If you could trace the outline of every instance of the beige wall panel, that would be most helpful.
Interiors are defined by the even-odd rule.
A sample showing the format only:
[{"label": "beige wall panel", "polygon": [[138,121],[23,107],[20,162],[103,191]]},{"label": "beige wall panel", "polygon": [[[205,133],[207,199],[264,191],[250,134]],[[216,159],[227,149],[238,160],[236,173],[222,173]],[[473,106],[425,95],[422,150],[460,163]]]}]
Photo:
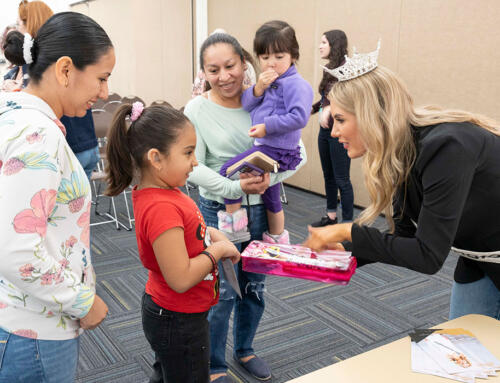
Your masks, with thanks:
[{"label": "beige wall panel", "polygon": [[84,4],[75,5],[72,9],[86,14],[95,19],[108,33],[115,47],[117,62],[109,83],[109,89],[123,96],[134,95],[141,97],[148,103],[158,99],[165,99],[177,107],[181,107],[190,99],[192,79],[191,3],[183,0],[97,0]]},{"label": "beige wall panel", "polygon": [[478,2],[463,0],[403,0],[400,41],[399,72],[406,82],[417,104],[427,104],[431,103],[485,114],[500,121],[500,110],[499,106],[500,92],[499,82],[500,76],[500,49],[500,29],[498,23],[500,19],[500,2],[496,0],[482,0]]},{"label": "beige wall panel", "polygon": [[79,4],[72,7],[72,10],[83,13],[92,18],[102,26],[108,34],[115,48],[116,64],[108,83],[110,91],[116,92],[123,96],[134,92],[135,77],[133,73],[135,69],[135,61],[134,44],[129,43],[134,40],[135,32],[132,9],[132,0],[97,0],[83,4]]}]

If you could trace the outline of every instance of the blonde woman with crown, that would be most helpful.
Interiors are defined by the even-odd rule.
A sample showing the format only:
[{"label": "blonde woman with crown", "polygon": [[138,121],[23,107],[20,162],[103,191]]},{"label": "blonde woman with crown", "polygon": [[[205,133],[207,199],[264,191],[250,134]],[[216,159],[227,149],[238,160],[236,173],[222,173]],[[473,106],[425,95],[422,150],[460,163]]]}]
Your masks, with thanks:
[{"label": "blonde woman with crown", "polygon": [[[450,306],[450,319],[473,313],[487,315],[500,320],[500,125],[489,118],[459,110],[446,110],[434,107],[416,108],[404,84],[393,72],[377,65],[378,49],[368,54],[355,54],[341,67],[328,71],[340,80],[331,88],[329,96],[334,123],[332,134],[344,145],[350,158],[364,157],[363,165],[366,185],[370,198],[370,204],[353,223],[346,223],[320,228],[309,228],[310,235],[304,244],[316,250],[333,248],[350,250],[358,259],[359,264],[381,262],[400,266],[427,274],[434,274],[441,268],[451,249],[460,255],[455,269]],[[369,225],[383,212],[390,227],[389,232],[382,232]]]}]

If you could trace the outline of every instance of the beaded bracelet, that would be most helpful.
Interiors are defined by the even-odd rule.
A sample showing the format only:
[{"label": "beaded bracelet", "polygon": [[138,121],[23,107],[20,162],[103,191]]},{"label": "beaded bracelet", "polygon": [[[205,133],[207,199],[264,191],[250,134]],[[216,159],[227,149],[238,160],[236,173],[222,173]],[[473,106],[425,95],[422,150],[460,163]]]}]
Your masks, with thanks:
[{"label": "beaded bracelet", "polygon": [[213,269],[217,269],[217,263],[213,255],[209,252],[204,250],[199,254],[203,254],[205,255],[210,259],[212,263]]}]

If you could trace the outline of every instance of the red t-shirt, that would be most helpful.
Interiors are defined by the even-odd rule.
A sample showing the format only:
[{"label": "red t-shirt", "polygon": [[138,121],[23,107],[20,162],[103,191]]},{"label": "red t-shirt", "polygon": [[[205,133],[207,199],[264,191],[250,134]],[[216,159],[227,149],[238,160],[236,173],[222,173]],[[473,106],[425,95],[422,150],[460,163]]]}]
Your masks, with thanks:
[{"label": "red t-shirt", "polygon": [[177,189],[144,188],[138,191],[135,187],[132,193],[133,207],[136,225],[136,235],[141,262],[149,271],[149,277],[146,286],[146,293],[152,296],[153,301],[160,306],[171,311],[187,313],[194,313],[206,311],[218,302],[219,290],[218,275],[214,270],[210,273],[199,283],[184,293],[178,293],[171,289],[164,279],[154,253],[152,245],[159,235],[172,228],[177,227],[184,228],[184,238],[189,258],[197,257],[207,246],[206,241],[206,225],[202,216],[194,201]]}]

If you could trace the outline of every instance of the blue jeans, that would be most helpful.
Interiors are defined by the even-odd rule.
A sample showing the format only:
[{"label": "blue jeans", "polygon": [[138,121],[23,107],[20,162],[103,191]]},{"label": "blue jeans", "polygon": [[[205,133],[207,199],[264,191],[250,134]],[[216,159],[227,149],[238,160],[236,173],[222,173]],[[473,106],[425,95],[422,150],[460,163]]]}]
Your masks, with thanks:
[{"label": "blue jeans", "polygon": [[327,212],[336,212],[337,208],[337,202],[338,190],[340,190],[340,197],[342,209],[342,221],[353,221],[353,211],[354,197],[352,185],[350,179],[350,159],[342,144],[339,143],[338,138],[331,137],[332,129],[325,129],[320,127],[318,138],[318,148],[324,177],[325,189],[327,201]]},{"label": "blue jeans", "polygon": [[449,319],[454,319],[469,314],[479,314],[488,316],[500,320],[500,291],[486,274],[481,280],[469,283],[463,283],[453,282],[451,295]]},{"label": "blue jeans", "polygon": [[0,383],[24,382],[29,383],[35,382],[40,383],[74,383],[78,359],[79,345],[79,337],[68,340],[43,340],[27,338],[10,333],[0,329]]},{"label": "blue jeans", "polygon": [[75,155],[79,161],[83,168],[89,180],[91,176],[92,171],[95,169],[100,157],[99,153],[99,149],[96,145],[96,147],[77,153]]},{"label": "blue jeans", "polygon": [[[265,275],[247,272],[243,271],[240,261],[235,267],[239,282],[242,298],[240,299],[225,279],[222,271],[220,281],[220,294],[219,303],[210,310],[208,318],[210,325],[210,374],[224,372],[228,369],[225,359],[225,353],[230,316],[234,307],[233,333],[234,347],[234,357],[240,358],[254,354],[252,343],[265,307],[263,292],[264,288]],[[248,208],[250,234],[252,239],[261,240],[263,232],[268,229],[266,213],[264,205],[255,205]],[[226,209],[224,205],[215,201],[208,200],[200,196],[199,207],[207,226],[218,227],[217,211]],[[248,244],[244,243],[241,250]],[[219,265],[219,271],[223,266]]]}]

